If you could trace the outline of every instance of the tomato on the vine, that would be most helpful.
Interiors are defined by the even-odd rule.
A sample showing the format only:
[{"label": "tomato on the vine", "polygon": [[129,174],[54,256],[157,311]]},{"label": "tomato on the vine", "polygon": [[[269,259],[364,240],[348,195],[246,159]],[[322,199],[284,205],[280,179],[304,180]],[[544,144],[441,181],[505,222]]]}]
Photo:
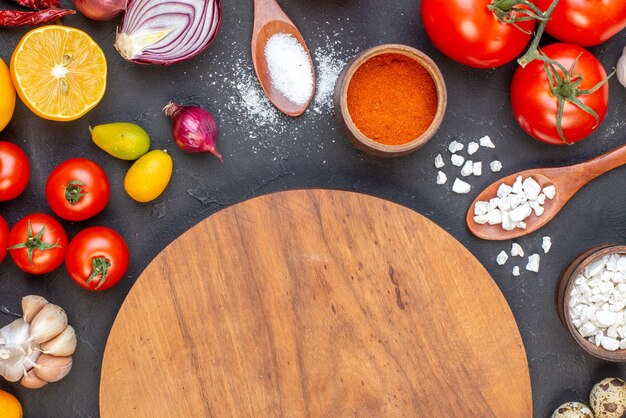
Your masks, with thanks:
[{"label": "tomato on the vine", "polygon": [[0,141],[0,201],[6,201],[11,200],[17,197],[24,191],[28,184],[30,177],[30,164],[27,156],[21,148],[15,144],[4,141]]},{"label": "tomato on the vine", "polygon": [[107,205],[110,195],[110,185],[106,174],[100,166],[94,162],[83,158],[76,158],[65,161],[53,170],[49,176],[45,190],[47,200],[54,213],[65,220],[74,221],[82,221],[90,218],[101,212]]},{"label": "tomato on the vine", "polygon": [[515,6],[511,9],[510,1],[496,0],[421,0],[421,15],[423,24],[427,34],[436,47],[449,57],[465,65],[480,68],[489,68],[501,66],[511,61],[521,54],[530,41],[535,24],[530,15],[539,14],[540,10],[531,10],[525,6]]},{"label": "tomato on the vine", "polygon": [[530,135],[539,140],[552,144],[565,144],[580,141],[594,132],[604,119],[608,107],[609,95],[606,72],[597,58],[583,48],[572,44],[556,43],[540,49],[544,55],[560,64],[552,67],[538,59],[530,62],[526,67],[518,67],[513,77],[511,88],[511,101],[514,114],[521,127]]},{"label": "tomato on the vine", "polygon": [[16,223],[10,232],[8,242],[10,255],[18,267],[29,274],[44,274],[53,271],[63,263],[68,244],[68,237],[60,223],[50,215],[37,213],[26,216]]},{"label": "tomato on the vine", "polygon": [[[548,33],[558,40],[582,46],[593,46],[603,43],[626,27],[626,0],[560,0],[551,16],[546,29]],[[553,0],[532,0],[536,5],[545,10],[549,7]]]},{"label": "tomato on the vine", "polygon": [[71,242],[68,248],[66,260],[66,267],[70,277],[80,286],[91,291],[103,291],[112,287],[122,279],[128,267],[130,256],[126,242],[119,234],[110,228],[97,226],[85,229],[77,234]]},{"label": "tomato on the vine", "polygon": [[7,254],[9,230],[8,224],[2,216],[0,216],[0,262],[3,261]]}]

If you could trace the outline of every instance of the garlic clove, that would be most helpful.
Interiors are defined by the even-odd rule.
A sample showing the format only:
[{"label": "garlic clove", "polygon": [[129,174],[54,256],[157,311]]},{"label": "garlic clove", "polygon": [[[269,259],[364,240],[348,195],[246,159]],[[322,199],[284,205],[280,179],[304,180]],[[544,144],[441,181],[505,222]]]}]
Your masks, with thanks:
[{"label": "garlic clove", "polygon": [[23,317],[26,322],[30,323],[35,316],[42,310],[45,305],[50,303],[44,298],[40,296],[34,295],[30,295],[22,298],[22,305]]},{"label": "garlic clove", "polygon": [[30,328],[30,336],[29,340],[39,343],[42,343],[51,339],[62,333],[68,324],[68,319],[64,310],[57,305],[51,304],[46,304],[41,310],[32,320]]},{"label": "garlic clove", "polygon": [[34,369],[37,376],[43,380],[50,382],[55,382],[64,378],[70,371],[72,367],[72,357],[58,357],[46,354],[41,354],[36,362]]},{"label": "garlic clove", "polygon": [[22,377],[21,381],[21,385],[27,388],[32,389],[38,389],[46,385],[48,382],[44,380],[37,376],[35,369],[32,369]]},{"label": "garlic clove", "polygon": [[43,353],[61,357],[66,356],[71,356],[75,351],[77,344],[77,340],[75,330],[69,324],[62,333],[55,337],[41,344],[41,349]]}]

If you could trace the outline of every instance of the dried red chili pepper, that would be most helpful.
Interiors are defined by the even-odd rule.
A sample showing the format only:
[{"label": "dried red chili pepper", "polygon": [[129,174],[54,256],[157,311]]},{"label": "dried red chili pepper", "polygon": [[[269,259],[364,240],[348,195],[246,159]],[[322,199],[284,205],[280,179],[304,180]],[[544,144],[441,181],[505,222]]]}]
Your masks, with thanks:
[{"label": "dried red chili pepper", "polygon": [[7,10],[0,10],[0,27],[33,26],[54,21],[59,19],[64,16],[75,13],[75,10],[65,9],[45,9],[45,10],[26,12]]},{"label": "dried red chili pepper", "polygon": [[37,10],[41,10],[51,8],[60,8],[59,0],[13,0],[19,5],[30,9]]}]

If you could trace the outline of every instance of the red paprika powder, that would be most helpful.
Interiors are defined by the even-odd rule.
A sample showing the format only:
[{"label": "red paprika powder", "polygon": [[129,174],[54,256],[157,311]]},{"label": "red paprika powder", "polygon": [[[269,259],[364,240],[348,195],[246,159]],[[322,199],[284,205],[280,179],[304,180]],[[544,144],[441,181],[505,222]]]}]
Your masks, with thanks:
[{"label": "red paprika powder", "polygon": [[438,105],[437,90],[434,80],[425,68],[413,59],[404,55],[395,53],[387,53],[372,57],[360,66],[353,76],[348,87],[347,100],[349,113],[356,127],[367,137],[377,142],[388,145],[401,145],[417,138],[427,130],[434,120]]}]

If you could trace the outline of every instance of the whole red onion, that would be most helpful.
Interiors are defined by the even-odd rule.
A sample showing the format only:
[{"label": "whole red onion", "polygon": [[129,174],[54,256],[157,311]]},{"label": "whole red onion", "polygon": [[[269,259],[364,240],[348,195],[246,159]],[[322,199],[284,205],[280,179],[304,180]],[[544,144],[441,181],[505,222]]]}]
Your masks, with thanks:
[{"label": "whole red onion", "polygon": [[175,142],[179,147],[185,151],[195,153],[210,153],[214,155],[223,162],[223,158],[216,148],[216,143],[218,132],[218,127],[216,121],[210,113],[202,108],[197,106],[184,106],[171,102],[164,108],[165,114],[172,120],[172,131]]},{"label": "whole red onion", "polygon": [[81,13],[90,19],[98,21],[104,21],[109,20],[121,14],[125,9],[126,11],[127,0],[73,0],[76,7]]}]

